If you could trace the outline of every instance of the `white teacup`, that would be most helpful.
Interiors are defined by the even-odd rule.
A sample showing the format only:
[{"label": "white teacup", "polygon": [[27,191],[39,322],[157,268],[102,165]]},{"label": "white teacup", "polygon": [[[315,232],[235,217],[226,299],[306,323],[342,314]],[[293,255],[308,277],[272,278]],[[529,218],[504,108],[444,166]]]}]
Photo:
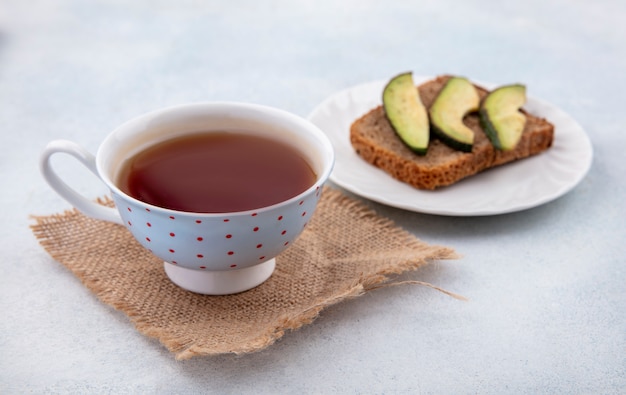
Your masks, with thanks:
[{"label": "white teacup", "polygon": [[[101,144],[95,157],[80,146],[70,141],[58,140],[50,142],[42,153],[40,165],[43,176],[56,192],[84,214],[94,218],[125,225],[140,244],[164,261],[165,272],[174,283],[183,288],[198,293],[214,295],[232,294],[250,289],[262,283],[270,277],[275,267],[275,257],[293,243],[313,215],[323,187],[334,165],[334,149],[325,134],[308,121],[284,111],[259,105],[223,102],[181,105],[152,112],[129,121],[115,129]],[[179,211],[155,206],[136,199],[121,191],[115,182],[124,160],[150,146],[168,139],[201,131],[230,131],[248,131],[288,144],[300,152],[316,174],[316,180],[307,190],[289,199],[273,205],[246,211],[226,213],[199,213]],[[66,153],[76,158],[101,179],[110,189],[116,208],[108,208],[82,196],[61,180],[51,167],[50,158],[55,153]]]}]

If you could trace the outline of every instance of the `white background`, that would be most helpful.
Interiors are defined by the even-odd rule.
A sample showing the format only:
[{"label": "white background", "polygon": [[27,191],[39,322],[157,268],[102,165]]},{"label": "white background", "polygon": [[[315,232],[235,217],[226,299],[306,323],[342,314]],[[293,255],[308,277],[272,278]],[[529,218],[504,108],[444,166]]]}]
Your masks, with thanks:
[{"label": "white background", "polygon": [[[410,1],[402,2],[350,1],[131,1],[3,1],[0,10],[0,177],[3,220],[0,235],[0,393],[452,393],[621,393],[626,387],[626,225],[625,138],[626,3],[619,1]],[[427,242],[451,246],[464,256],[460,260],[439,262],[404,277],[426,281],[469,298],[464,303],[425,287],[405,286],[379,290],[325,310],[314,323],[289,334],[265,351],[243,356],[227,355],[178,362],[160,343],[138,333],[125,315],[98,301],[70,272],[47,255],[30,232],[30,214],[47,215],[70,207],[52,192],[37,171],[38,155],[48,141],[60,138],[74,140],[93,152],[109,131],[125,120],[154,109],[190,101],[237,100],[276,106],[304,116],[332,93],[367,81],[385,79],[408,69],[422,75],[449,73],[495,83],[524,82],[530,95],[547,100],[571,114],[586,130],[594,147],[594,162],[586,178],[570,193],[546,205],[513,214],[485,217],[445,217],[414,213],[373,203],[367,204]],[[71,159],[57,158],[56,165],[84,195],[95,198],[107,192],[101,184]]]}]

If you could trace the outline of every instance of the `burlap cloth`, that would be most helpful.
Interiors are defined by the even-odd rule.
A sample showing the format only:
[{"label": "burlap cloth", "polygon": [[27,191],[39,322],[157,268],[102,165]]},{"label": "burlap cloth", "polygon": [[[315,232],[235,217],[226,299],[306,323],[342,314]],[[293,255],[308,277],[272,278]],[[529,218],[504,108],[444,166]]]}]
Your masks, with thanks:
[{"label": "burlap cloth", "polygon": [[[293,246],[277,257],[276,270],[267,282],[249,291],[229,296],[205,296],[186,291],[171,283],[164,273],[162,262],[140,246],[123,226],[87,218],[75,210],[53,215],[33,217],[37,223],[31,226],[36,237],[51,256],[70,270],[102,301],[125,313],[141,333],[157,339],[179,359],[226,353],[245,353],[261,350],[272,344],[288,330],[294,330],[312,322],[325,307],[382,286],[398,284],[392,275],[415,269],[433,260],[457,258],[455,252],[447,247],[428,245],[377,214],[363,204],[334,189],[326,188],[313,218]],[[110,199],[100,199],[101,203],[112,205]]]}]

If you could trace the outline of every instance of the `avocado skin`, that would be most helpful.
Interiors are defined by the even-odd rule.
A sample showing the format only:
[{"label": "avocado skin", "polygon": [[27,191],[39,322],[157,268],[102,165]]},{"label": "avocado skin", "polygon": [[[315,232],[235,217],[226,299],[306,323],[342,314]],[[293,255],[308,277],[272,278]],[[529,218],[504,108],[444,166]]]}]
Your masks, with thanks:
[{"label": "avocado skin", "polygon": [[439,138],[443,142],[450,147],[459,151],[466,152],[471,152],[474,144],[468,144],[457,140],[451,137],[442,130],[435,125],[431,123],[431,132]]},{"label": "avocado skin", "polygon": [[481,107],[479,111],[479,116],[480,124],[483,130],[488,138],[496,149],[502,150],[502,146],[496,130],[489,117],[485,108]]}]

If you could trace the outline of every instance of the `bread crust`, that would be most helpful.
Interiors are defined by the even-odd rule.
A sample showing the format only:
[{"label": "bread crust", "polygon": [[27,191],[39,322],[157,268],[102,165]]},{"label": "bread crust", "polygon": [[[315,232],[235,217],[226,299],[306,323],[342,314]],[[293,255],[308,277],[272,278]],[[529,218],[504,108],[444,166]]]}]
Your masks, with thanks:
[{"label": "bread crust", "polygon": [[[386,116],[383,106],[371,110],[353,123],[350,130],[350,141],[357,154],[367,162],[385,171],[395,178],[417,188],[431,190],[456,183],[460,180],[490,168],[538,154],[546,150],[552,145],[554,134],[554,126],[545,119],[523,112],[527,119],[521,138],[514,150],[501,151],[494,148],[481,127],[478,114],[473,112],[464,118],[464,123],[475,132],[475,138],[472,151],[467,153],[452,149],[431,134],[431,139],[427,154],[423,156],[417,155],[402,142],[393,129]],[[450,76],[440,76],[417,87],[422,101],[427,108],[431,106],[435,98]],[[481,100],[487,95],[488,91],[476,85]]]}]

